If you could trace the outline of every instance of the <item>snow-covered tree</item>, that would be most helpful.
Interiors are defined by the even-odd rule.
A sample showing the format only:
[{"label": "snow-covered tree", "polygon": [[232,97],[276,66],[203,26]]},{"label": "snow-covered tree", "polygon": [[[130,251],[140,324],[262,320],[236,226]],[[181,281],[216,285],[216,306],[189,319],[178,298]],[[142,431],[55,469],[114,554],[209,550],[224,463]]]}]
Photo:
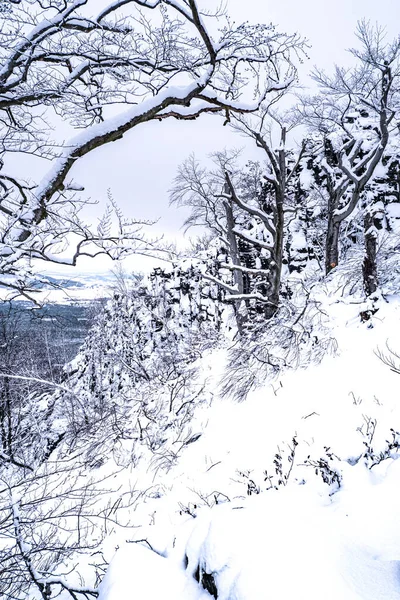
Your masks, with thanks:
[{"label": "snow-covered tree", "polygon": [[[330,272],[339,263],[339,245],[341,226],[353,214],[384,155],[392,130],[395,126],[400,106],[399,86],[400,78],[400,39],[396,39],[391,43],[386,42],[383,30],[378,27],[374,28],[365,22],[360,22],[356,34],[361,48],[350,50],[359,63],[353,69],[338,67],[332,77],[321,71],[315,71],[314,78],[321,88],[322,95],[312,99],[308,98],[302,114],[313,130],[318,132],[315,140],[319,148],[316,152],[317,185],[321,185],[327,194],[328,215],[325,262],[326,273]],[[364,267],[365,289],[369,291],[370,264],[372,257],[368,257],[369,247],[367,243],[367,257]]]},{"label": "snow-covered tree", "polygon": [[400,210],[399,184],[400,180],[400,143],[398,130],[396,128],[392,133],[381,162],[375,172],[372,180],[363,193],[361,203],[363,222],[363,231],[365,254],[362,267],[364,289],[367,296],[376,293],[379,287],[378,258],[379,248],[387,234],[394,234],[394,246],[398,246],[397,236],[399,232],[398,221]]},{"label": "snow-covered tree", "polygon": [[[191,207],[191,214],[186,222],[188,226],[203,225],[217,235],[220,241],[219,273],[206,272],[203,276],[218,284],[225,292],[225,300],[234,303],[240,330],[248,318],[248,313],[252,306],[267,319],[271,318],[279,306],[285,249],[290,272],[301,271],[314,255],[307,240],[306,223],[311,214],[307,202],[309,198],[310,175],[306,158],[306,142],[297,150],[287,147],[287,126],[274,119],[281,133],[277,149],[270,140],[270,120],[267,109],[263,109],[254,119],[235,118],[234,125],[240,132],[250,136],[266,155],[266,166],[251,161],[244,169],[239,166],[237,153],[217,153],[214,158],[218,169],[214,171],[203,169],[192,156],[182,165],[178,173],[172,195],[172,202]],[[227,279],[225,272],[232,273]]]},{"label": "snow-covered tree", "polygon": [[[41,393],[24,388],[31,411],[21,411],[21,404],[14,407],[23,423],[15,430],[11,453],[1,436],[3,447],[0,451],[0,509],[2,516],[0,527],[0,595],[5,598],[23,598],[29,593],[37,593],[42,600],[50,600],[62,591],[73,600],[96,597],[95,583],[98,561],[102,562],[101,552],[91,555],[98,547],[107,528],[117,523],[119,510],[134,502],[136,496],[129,494],[122,499],[118,490],[108,486],[108,476],[97,476],[97,470],[112,457],[115,470],[136,466],[140,460],[147,460],[155,470],[169,470],[176,462],[181,451],[197,437],[190,425],[196,406],[211,400],[205,377],[198,372],[195,362],[204,350],[216,343],[222,324],[224,306],[219,300],[219,289],[202,280],[198,259],[187,259],[169,270],[157,269],[146,278],[135,278],[127,294],[119,288],[99,314],[77,357],[67,366],[62,383],[42,382]],[[79,555],[80,564],[69,573],[68,560]],[[91,586],[82,566],[87,557],[90,563]],[[3,432],[3,406],[0,396],[0,437]],[[112,495],[117,508],[110,510]]]},{"label": "snow-covered tree", "polygon": [[[18,294],[26,293],[26,274],[31,258],[75,265],[79,256],[105,253],[114,258],[127,252],[147,251],[150,245],[144,240],[140,222],[125,220],[112,202],[97,229],[90,226],[79,215],[83,203],[79,196],[82,187],[73,180],[73,167],[79,159],[103,145],[119,140],[130,130],[146,122],[174,117],[178,119],[195,119],[204,112],[221,113],[228,119],[230,111],[253,111],[271,91],[283,89],[292,82],[295,72],[290,52],[301,50],[303,43],[298,35],[279,34],[272,26],[243,24],[233,28],[222,11],[210,15],[197,0],[118,0],[96,12],[96,2],[92,0],[72,0],[44,3],[40,0],[24,0],[5,4],[0,16],[0,96],[1,130],[0,208],[1,216],[0,263],[1,283]],[[53,160],[53,165],[42,180],[34,183],[25,182],[22,174],[9,175],[6,161],[10,153],[26,153]],[[59,118],[84,131],[59,146],[52,133],[52,126]],[[69,253],[59,254],[69,248]]]},{"label": "snow-covered tree", "polygon": [[[126,294],[117,290],[100,313],[76,358],[66,367],[64,380],[58,390],[50,390],[46,397],[48,423],[56,423],[55,429],[49,428],[48,444],[52,446],[60,439],[59,434],[62,429],[72,439],[86,431],[94,431],[99,428],[121,427],[127,410],[131,410],[132,396],[136,395],[137,386],[155,386],[154,382],[179,379],[190,364],[198,358],[200,350],[215,343],[226,319],[219,289],[201,278],[201,259],[187,259],[167,270],[157,268],[144,279],[138,278]],[[145,404],[153,402],[148,399],[137,402],[138,411],[146,413]],[[145,416],[142,421],[152,422]]]}]

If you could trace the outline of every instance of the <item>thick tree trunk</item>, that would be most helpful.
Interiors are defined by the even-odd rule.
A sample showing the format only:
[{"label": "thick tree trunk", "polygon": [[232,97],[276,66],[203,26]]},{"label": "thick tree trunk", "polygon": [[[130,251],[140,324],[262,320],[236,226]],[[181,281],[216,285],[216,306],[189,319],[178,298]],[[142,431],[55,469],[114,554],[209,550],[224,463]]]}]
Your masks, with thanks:
[{"label": "thick tree trunk", "polygon": [[279,305],[283,255],[284,229],[284,211],[283,209],[284,193],[281,189],[276,196],[276,208],[275,231],[274,249],[272,253],[270,264],[269,290],[268,295],[269,302],[266,304],[265,311],[265,316],[267,320],[273,317],[277,310]]},{"label": "thick tree trunk", "polygon": [[281,270],[277,264],[273,265],[271,263],[270,287],[270,291],[268,295],[268,301],[265,305],[264,313],[267,320],[273,317],[278,309],[280,296],[280,280]]},{"label": "thick tree trunk", "polygon": [[[226,201],[224,204],[227,224],[227,237],[229,245],[229,254],[233,265],[241,266],[240,256],[236,237],[234,231],[235,224],[231,202]],[[243,300],[237,300],[234,305],[235,314],[239,335],[242,335],[245,323],[248,319],[247,308]],[[244,290],[244,282],[243,273],[238,269],[233,270],[234,278],[234,282],[237,288],[237,293],[243,296]]]},{"label": "thick tree trunk", "polygon": [[269,319],[274,316],[277,311],[279,306],[282,268],[283,258],[285,221],[284,206],[286,191],[287,157],[285,148],[286,140],[286,129],[282,127],[281,136],[281,147],[278,153],[278,183],[275,188],[275,216],[274,220],[275,230],[273,249],[270,265],[270,277],[269,282],[270,284],[268,296],[269,301],[265,308],[265,318]]},{"label": "thick tree trunk", "polygon": [[338,265],[339,259],[339,240],[340,228],[341,222],[335,220],[333,215],[333,211],[329,211],[328,220],[328,224],[326,241],[326,245],[325,264],[326,274],[328,274]]},{"label": "thick tree trunk", "polygon": [[365,255],[362,267],[364,289],[366,296],[369,296],[377,291],[378,287],[377,254],[378,229],[382,227],[380,218],[373,214],[371,210],[366,210],[364,217],[364,231]]}]

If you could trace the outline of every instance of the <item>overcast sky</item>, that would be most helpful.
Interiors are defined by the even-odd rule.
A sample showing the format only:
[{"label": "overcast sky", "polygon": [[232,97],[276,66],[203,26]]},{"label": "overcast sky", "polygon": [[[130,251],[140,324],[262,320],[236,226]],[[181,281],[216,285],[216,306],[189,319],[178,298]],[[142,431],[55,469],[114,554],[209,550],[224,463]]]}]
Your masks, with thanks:
[{"label": "overcast sky", "polygon": [[[205,158],[210,152],[228,147],[242,147],[246,141],[223,125],[223,118],[206,116],[195,122],[164,121],[148,123],[135,128],[120,141],[98,149],[77,163],[73,171],[74,178],[85,185],[86,195],[105,203],[108,188],[127,216],[160,220],[153,228],[155,236],[163,233],[170,238],[181,238],[183,233],[180,228],[184,218],[184,212],[169,206],[168,192],[179,164],[193,151],[199,159]],[[247,20],[254,23],[274,23],[280,31],[291,33],[297,31],[308,39],[311,45],[308,53],[310,58],[300,69],[300,81],[308,83],[307,74],[315,64],[330,71],[335,63],[351,65],[352,59],[345,49],[357,44],[354,33],[358,20],[364,18],[387,28],[389,40],[399,34],[400,14],[400,0],[226,0],[227,11],[237,23]],[[96,262],[96,270],[110,269],[108,262]],[[140,268],[143,263],[139,260],[129,262],[128,267]],[[80,263],[79,270],[93,269],[88,264]],[[208,0],[209,6],[215,6],[215,1]],[[91,213],[96,220],[96,211]]]}]

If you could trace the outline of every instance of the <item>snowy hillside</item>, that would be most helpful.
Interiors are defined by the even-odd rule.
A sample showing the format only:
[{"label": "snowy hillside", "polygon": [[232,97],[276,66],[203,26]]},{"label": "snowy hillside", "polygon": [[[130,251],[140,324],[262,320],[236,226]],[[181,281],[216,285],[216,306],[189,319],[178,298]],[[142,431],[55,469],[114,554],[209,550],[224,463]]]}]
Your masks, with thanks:
[{"label": "snowy hillside", "polygon": [[[14,467],[13,511],[15,532],[21,531],[21,553],[28,555],[22,532],[28,523],[42,540],[41,555],[47,556],[48,548],[67,545],[70,549],[47,579],[42,569],[36,573],[37,581],[50,581],[66,600],[71,592],[92,595],[105,570],[104,578],[98,590],[100,600],[132,600],[138,596],[148,600],[203,600],[212,597],[224,600],[302,599],[391,600],[399,599],[400,529],[397,494],[400,478],[400,426],[398,341],[400,306],[399,296],[390,293],[378,302],[379,310],[366,322],[359,316],[368,306],[356,295],[344,297],[336,291],[342,276],[339,270],[325,285],[313,285],[308,301],[324,316],[313,324],[313,347],[300,347],[300,360],[264,377],[264,384],[257,375],[246,398],[239,403],[228,390],[226,379],[244,381],[239,362],[235,373],[230,365],[238,343],[232,337],[205,335],[198,307],[207,307],[213,292],[194,280],[185,288],[186,271],[179,270],[152,279],[163,301],[150,306],[142,288],[129,300],[116,294],[69,368],[69,375],[59,390],[36,405],[51,427],[40,432],[42,453],[52,452],[50,461],[40,462],[31,477]],[[20,448],[19,463],[32,464],[31,450]],[[64,523],[65,532],[46,524],[48,518]],[[192,338],[188,338],[187,321],[192,320]],[[250,361],[245,371],[261,370]],[[182,288],[186,290],[185,302],[178,301]],[[57,488],[54,500],[48,491]]]},{"label": "snowy hillside", "polygon": [[[177,464],[166,475],[155,474],[153,481],[159,491],[159,499],[147,499],[136,508],[136,526],[140,526],[132,539],[147,540],[138,546],[118,540],[119,549],[100,588],[100,600],[130,599],[138,595],[149,600],[164,598],[192,600],[209,597],[192,581],[199,578],[214,596],[224,600],[252,600],[273,598],[368,600],[400,598],[398,571],[400,563],[400,526],[397,497],[400,475],[400,464],[397,460],[400,441],[399,375],[382,362],[376,353],[389,354],[386,343],[395,349],[398,342],[400,304],[397,297],[391,297],[369,324],[359,323],[359,307],[329,296],[324,299],[324,308],[330,316],[338,344],[337,355],[325,357],[320,365],[301,371],[287,372],[271,383],[251,393],[241,405],[216,395],[211,406],[198,409],[192,428],[203,435],[183,452]],[[201,364],[204,375],[217,381],[224,362],[226,349],[209,352]],[[150,477],[146,467],[143,478]]]},{"label": "snowy hillside", "polygon": [[[10,552],[4,572],[11,585],[23,585],[15,576],[15,560],[30,565],[31,584],[27,598],[36,598],[37,584],[47,585],[64,600],[74,595],[99,596],[100,600],[132,600],[138,595],[146,600],[204,600],[211,597],[227,600],[299,599],[392,600],[400,598],[398,575],[400,560],[400,527],[397,494],[400,478],[400,410],[398,390],[400,364],[398,343],[400,298],[389,290],[395,280],[392,275],[384,296],[375,300],[367,321],[363,315],[372,307],[359,293],[343,294],[347,263],[322,283],[312,272],[289,282],[303,319],[296,312],[261,329],[243,345],[237,337],[216,286],[198,277],[199,261],[194,259],[166,272],[159,270],[133,288],[129,296],[116,293],[100,314],[76,358],[70,363],[57,389],[26,399],[20,427],[30,430],[2,472],[14,486],[2,498],[4,551]],[[291,344],[286,348],[279,327],[289,331]],[[237,387],[248,390],[239,403]],[[16,552],[8,541],[16,537]]]},{"label": "snowy hillside", "polygon": [[[255,21],[234,22],[249,5],[235,0],[219,3],[189,0],[0,0],[0,600],[400,600],[400,522],[398,504],[400,469],[400,37],[389,40],[363,4],[348,62],[316,67],[306,80],[301,75],[310,48],[304,33],[271,24],[271,6],[260,2]],[[175,244],[158,219],[158,204],[184,209],[184,229],[200,235]],[[321,19],[321,32],[336,19],[304,5],[301,10],[315,30],[310,14]],[[337,34],[331,56],[341,56]],[[94,273],[114,263],[114,273]],[[343,22],[345,13],[335,5],[334,10]],[[182,220],[175,212],[173,229]]]},{"label": "snowy hillside", "polygon": [[[21,428],[30,430],[1,472],[4,481],[13,482],[9,498],[3,489],[1,509],[5,515],[0,539],[7,556],[3,574],[11,580],[7,591],[23,585],[24,564],[32,581],[26,598],[36,599],[38,586],[45,585],[64,600],[79,595],[107,600],[205,600],[212,597],[224,600],[304,599],[391,600],[399,599],[400,531],[397,496],[400,477],[399,345],[400,296],[390,291],[397,283],[393,271],[382,298],[365,301],[360,293],[344,294],[350,263],[345,263],[324,282],[313,271],[289,279],[297,309],[263,327],[258,326],[244,344],[235,334],[233,310],[225,305],[216,284],[200,279],[201,259],[191,259],[169,271],[158,270],[134,286],[128,295],[115,293],[96,320],[76,358],[67,366],[63,380],[52,389],[26,398],[21,415]],[[22,564],[18,578],[13,564]],[[7,540],[16,539],[15,549]]]}]

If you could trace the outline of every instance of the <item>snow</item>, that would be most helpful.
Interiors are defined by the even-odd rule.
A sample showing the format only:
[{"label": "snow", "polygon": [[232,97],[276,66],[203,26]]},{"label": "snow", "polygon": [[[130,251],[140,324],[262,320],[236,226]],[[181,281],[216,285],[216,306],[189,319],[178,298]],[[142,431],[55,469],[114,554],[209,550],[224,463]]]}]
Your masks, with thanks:
[{"label": "snow", "polygon": [[[215,509],[208,522],[197,524],[189,543],[189,556],[193,554],[193,562],[197,563],[199,555],[208,572],[216,573],[220,600],[241,599],[273,598],[280,600],[294,597],[306,600],[316,600],[321,598],[355,600],[361,598],[372,600],[378,598],[394,600],[400,596],[397,590],[397,573],[400,563],[377,556],[367,548],[358,528],[347,528],[348,516],[333,503],[326,505],[309,493],[307,486],[293,490],[273,491],[266,495],[255,496],[246,501],[245,506],[235,510],[227,506]],[[371,507],[368,499],[361,512],[365,531],[365,509]],[[200,547],[196,529],[203,529],[203,541]]]},{"label": "snow", "polygon": [[345,600],[395,600],[399,598],[398,572],[400,567],[399,524],[386,516],[389,510],[393,516],[397,513],[397,494],[400,471],[400,462],[391,463],[391,480],[385,485],[371,485],[362,466],[352,468],[359,471],[356,484],[341,492],[341,500],[321,498],[310,492],[307,486],[299,486],[295,489],[285,489],[251,497],[233,507],[230,503],[200,512],[185,548],[188,561],[186,573],[170,559],[162,558],[144,547],[128,545],[118,550],[100,589],[100,600],[128,600],[136,595],[147,600],[170,599],[196,600],[211,597],[201,592],[188,575],[193,575],[199,565],[208,573],[212,573],[217,584],[219,600],[253,600],[273,598],[283,600],[294,597],[304,600],[335,600],[339,598]]},{"label": "snow", "polygon": [[105,577],[99,589],[99,600],[135,600],[139,598],[146,600],[202,600],[206,600],[210,598],[209,594],[199,589],[194,580],[185,575],[184,571],[156,553],[138,544],[127,544],[118,550]]},{"label": "snow", "polygon": [[308,169],[307,169],[306,165],[303,165],[303,167],[300,173],[299,179],[302,189],[306,190],[310,190],[312,188],[313,182],[313,176],[312,172]]},{"label": "snow", "polygon": [[[105,9],[100,12],[97,18],[97,22],[99,22],[107,16],[125,4],[126,4],[131,0],[116,0],[108,4]],[[160,0],[152,0],[154,1],[146,0],[146,7],[152,8],[156,7]]]},{"label": "snow", "polygon": [[[384,303],[370,324],[361,323],[358,315],[363,306],[328,294],[322,288],[316,293],[330,317],[339,348],[336,355],[326,356],[320,365],[286,372],[252,392],[241,405],[216,396],[210,408],[204,407],[196,413],[192,426],[204,434],[186,449],[164,480],[164,494],[141,509],[153,515],[152,525],[141,524],[137,539],[146,539],[163,553],[162,558],[147,548],[126,544],[120,547],[101,587],[100,600],[129,600],[133,593],[147,600],[170,598],[190,600],[209,597],[194,580],[196,572],[212,574],[218,589],[218,600],[286,600],[293,597],[303,600],[395,600],[400,598],[400,522],[397,516],[400,463],[397,452],[373,467],[363,456],[367,421],[376,421],[373,450],[378,453],[390,436],[390,427],[400,430],[399,379],[376,355],[376,349],[384,349],[387,340],[396,345],[400,310],[397,298]],[[288,458],[294,435],[298,442],[292,471],[286,485],[271,488],[264,473],[274,476],[273,459],[279,448],[284,472],[288,470]],[[202,370],[209,374],[212,388],[216,391],[226,362],[226,349],[212,350],[202,358]],[[306,460],[310,454],[312,461],[324,456],[326,447],[332,448],[332,466],[340,473],[341,483],[327,485]],[[259,492],[248,494],[250,480]],[[177,506],[188,507],[188,513],[178,514]]]},{"label": "snow", "polygon": [[164,102],[170,99],[172,104],[174,99],[181,100],[187,97],[196,90],[207,84],[207,79],[211,72],[206,70],[202,77],[188,85],[184,86],[169,86],[162,90],[157,94],[142,101],[140,104],[133,107],[119,115],[108,119],[105,122],[94,125],[73,138],[66,146],[62,155],[57,159],[47,175],[36,188],[35,193],[37,199],[44,197],[54,181],[74,154],[78,148],[82,148],[90,142],[98,138],[127,127],[137,121],[148,113],[160,106]]},{"label": "snow", "polygon": [[232,231],[238,235],[245,240],[267,250],[271,250],[272,247],[270,243],[267,243],[262,240],[255,237],[249,234],[245,231],[244,230],[237,227],[234,227]]},{"label": "snow", "polygon": [[[100,273],[97,275],[83,275],[78,273],[72,277],[61,277],[59,273],[56,277],[52,273],[53,283],[48,284],[42,289],[35,290],[32,294],[36,301],[42,304],[50,303],[61,304],[82,304],[97,301],[101,299],[109,298],[111,293],[111,288],[115,283],[115,279],[111,273]],[[8,287],[0,287],[0,300],[5,301],[13,297],[13,293]],[[7,277],[3,276],[3,280],[7,283]],[[68,286],[65,285],[68,280]]]},{"label": "snow", "polygon": [[[32,41],[39,39],[48,29],[55,28],[72,13],[78,8],[86,4],[87,0],[75,0],[70,6],[56,14],[52,19],[45,19],[30,31],[28,35],[24,35],[21,42],[14,46],[13,53],[2,69],[0,71],[0,77],[9,76],[8,72],[13,58],[27,51],[31,51],[30,45]],[[13,80],[8,81],[8,87],[12,89]],[[19,82],[21,78],[17,77],[15,81]]]},{"label": "snow", "polygon": [[[400,300],[396,295],[379,299],[379,311],[367,324],[360,321],[359,313],[368,306],[355,296],[346,297],[336,292],[340,277],[335,274],[328,284],[315,284],[311,295],[330,325],[325,335],[336,337],[337,351],[327,352],[320,365],[311,361],[305,369],[288,368],[254,388],[242,404],[220,395],[221,376],[225,374],[232,340],[227,340],[204,352],[194,365],[199,371],[196,381],[190,373],[192,394],[200,393],[190,420],[178,427],[164,405],[177,380],[171,378],[163,391],[153,385],[143,388],[125,388],[125,395],[106,381],[110,373],[124,374],[126,387],[128,377],[114,357],[128,349],[132,332],[113,322],[111,310],[107,313],[104,326],[116,329],[116,338],[101,360],[111,360],[110,369],[102,374],[102,391],[109,389],[117,411],[121,401],[128,417],[121,425],[123,438],[111,431],[106,440],[100,437],[91,449],[91,441],[76,442],[75,455],[86,464],[87,472],[98,480],[99,491],[111,486],[105,501],[100,493],[93,508],[99,515],[129,498],[128,502],[102,544],[105,560],[111,562],[99,590],[101,600],[205,600],[212,597],[197,581],[212,577],[220,600],[286,600],[290,598],[313,600],[399,600],[400,522],[397,517],[400,464],[396,448],[380,459],[393,432],[400,432],[399,377],[382,362],[375,352],[386,350],[386,343],[397,349]],[[148,278],[161,295],[168,294],[180,308],[179,319],[168,324],[173,336],[183,335],[186,320],[199,303],[196,277],[192,277],[184,295],[179,282],[187,273],[175,267],[164,281],[159,273]],[[147,414],[154,431],[148,431],[149,443],[138,444],[135,424],[138,417],[145,426],[145,416],[135,412],[141,394],[145,398]],[[78,578],[94,559],[89,555],[61,568],[54,581],[79,562],[75,585],[93,587],[96,583],[89,577]],[[337,478],[324,483],[318,461],[326,459]],[[54,414],[53,432],[62,433],[64,413]],[[78,372],[88,355],[78,355],[70,370]],[[202,291],[203,310],[207,310],[212,284]],[[142,350],[151,359],[157,349],[154,341]],[[151,317],[143,310],[142,327],[151,328]],[[185,262],[189,275],[198,262]],[[162,318],[161,307],[153,306],[151,311]],[[120,302],[114,309],[122,314],[124,305]],[[157,408],[157,393],[163,403],[164,408]],[[126,320],[136,314],[134,304]],[[100,328],[104,343],[110,340]],[[373,451],[366,452],[366,440]]]},{"label": "snow", "polygon": [[386,210],[388,214],[389,218],[398,219],[400,218],[400,204],[398,203],[392,203],[387,206]]},{"label": "snow", "polygon": [[[247,295],[231,282],[237,269],[250,276],[266,274],[261,265],[277,266],[278,258],[269,254],[273,227],[258,208],[238,202],[239,207],[257,218],[238,220],[233,232],[257,249],[246,267],[232,265],[220,239],[199,257],[148,274],[128,297],[121,288],[106,305],[76,359],[66,367],[62,384],[51,383],[56,392],[22,402],[21,443],[31,463],[13,464],[11,451],[0,453],[4,486],[0,510],[5,515],[0,536],[0,550],[17,549],[6,562],[22,566],[20,577],[27,576],[27,600],[38,596],[91,597],[106,564],[110,563],[99,588],[99,600],[206,600],[212,596],[222,600],[321,600],[400,600],[400,521],[398,517],[400,457],[399,353],[386,365],[384,352],[398,351],[400,302],[394,278],[381,277],[382,291],[366,300],[358,293],[362,285],[345,261],[326,277],[307,268],[291,276],[290,265],[284,267],[283,291],[277,314],[266,324],[260,311],[244,328],[244,336],[239,340],[231,306],[223,306],[223,301],[240,300],[243,314],[249,299],[267,300],[260,292],[267,285],[259,276]],[[241,86],[248,91],[245,61],[263,62],[264,27],[260,24],[260,45],[246,55],[246,25],[225,34],[228,55],[214,67],[198,60],[198,73],[169,78],[170,86],[116,117],[89,128],[72,140],[36,190],[36,199],[25,205],[7,235],[15,242],[34,219],[36,203],[51,194],[52,183],[71,168],[75,154],[85,154],[108,133],[120,135],[166,106],[190,103],[177,109],[181,116],[230,101],[231,108],[245,112],[258,106],[241,102]],[[361,174],[354,161],[361,147],[365,154],[359,160],[366,165],[376,151],[376,134],[365,129],[374,123],[354,112],[354,147],[339,130],[329,135],[334,149],[343,156],[343,171]],[[294,265],[315,241],[306,232],[308,203],[301,198],[288,230]],[[336,190],[347,188],[334,214],[345,214],[352,188],[341,170],[317,156],[315,166],[324,168]],[[380,247],[379,269],[398,269],[393,248]],[[377,189],[388,198],[391,187],[372,181],[363,201],[374,201]],[[303,192],[312,189],[312,173],[303,167],[299,182]],[[188,17],[187,2],[166,0],[167,4]],[[239,65],[237,89],[227,76],[234,61]],[[46,383],[40,377],[1,374],[4,378]],[[229,34],[242,38],[243,56],[229,42]],[[127,1],[120,0],[100,12],[99,21]],[[394,202],[387,211],[388,221],[397,219],[400,213]],[[39,432],[40,441],[28,445],[32,423]],[[366,208],[378,217],[385,204],[378,202]],[[95,298],[103,293],[103,281],[91,287]],[[89,291],[69,288],[74,301]],[[148,0],[142,8],[162,5],[161,0]],[[57,25],[47,21],[32,33],[39,36],[41,27]],[[67,12],[87,2],[75,0]],[[77,551],[64,551],[76,539]],[[292,81],[272,86],[277,92]],[[192,44],[193,56],[204,45]],[[382,168],[374,174],[383,178],[388,172]],[[23,246],[11,258],[16,262]]]}]

